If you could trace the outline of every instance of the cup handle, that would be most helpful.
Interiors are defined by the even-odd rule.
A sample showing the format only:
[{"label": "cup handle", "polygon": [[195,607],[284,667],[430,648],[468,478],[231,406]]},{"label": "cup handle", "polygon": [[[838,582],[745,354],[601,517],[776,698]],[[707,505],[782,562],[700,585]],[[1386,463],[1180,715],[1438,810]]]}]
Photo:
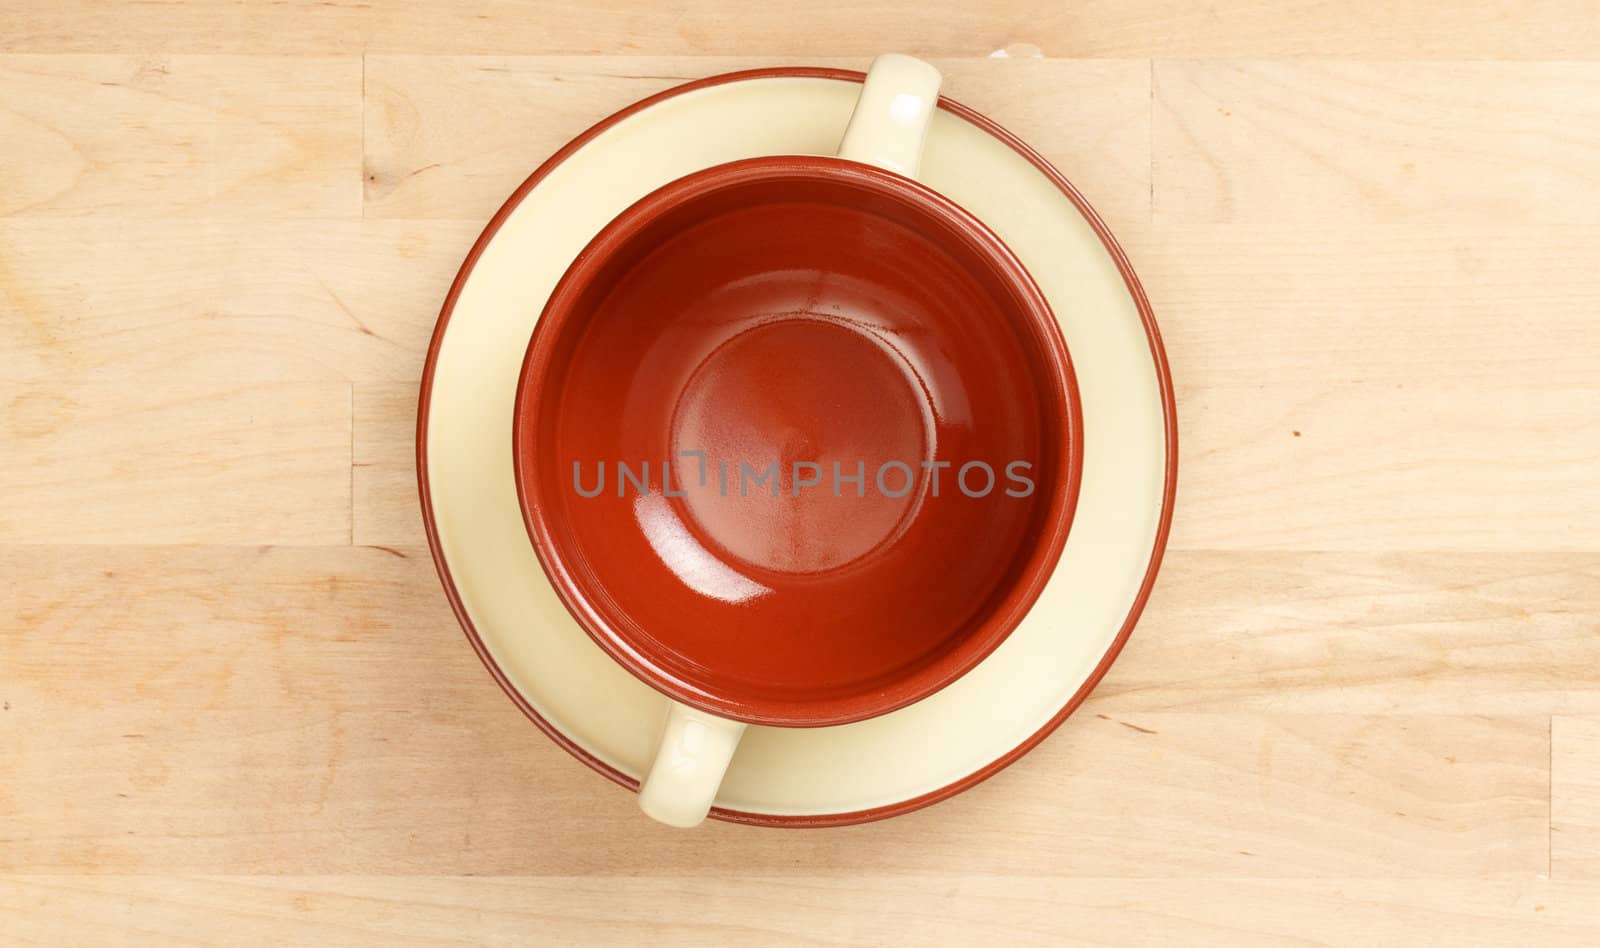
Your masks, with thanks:
[{"label": "cup handle", "polygon": [[647,815],[667,825],[688,828],[700,824],[706,817],[747,724],[708,714],[677,702],[672,702],[653,763],[640,788],[639,805]]},{"label": "cup handle", "polygon": [[873,61],[837,152],[839,157],[877,166],[912,178],[916,178],[931,116],[937,104],[942,75],[933,66],[919,59],[899,54],[884,54]]}]

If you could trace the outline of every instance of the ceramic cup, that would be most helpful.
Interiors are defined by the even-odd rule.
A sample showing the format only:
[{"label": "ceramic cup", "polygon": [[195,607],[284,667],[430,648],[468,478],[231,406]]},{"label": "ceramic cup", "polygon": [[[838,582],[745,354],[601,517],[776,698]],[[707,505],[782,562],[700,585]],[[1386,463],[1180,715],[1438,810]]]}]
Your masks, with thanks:
[{"label": "ceramic cup", "polygon": [[950,684],[995,649],[1032,606],[1058,557],[1070,526],[1081,461],[1081,421],[1069,358],[1048,304],[1020,263],[979,220],[914,180],[940,81],[935,69],[907,56],[884,56],[873,64],[836,157],[793,156],[747,159],[685,176],[642,198],[603,229],[575,260],[550,297],[525,355],[514,417],[516,479],[523,513],[542,566],[568,609],[602,650],[672,700],[653,767],[641,786],[641,807],[662,822],[689,827],[704,819],[747,724],[810,728],[858,721],[903,707]]}]

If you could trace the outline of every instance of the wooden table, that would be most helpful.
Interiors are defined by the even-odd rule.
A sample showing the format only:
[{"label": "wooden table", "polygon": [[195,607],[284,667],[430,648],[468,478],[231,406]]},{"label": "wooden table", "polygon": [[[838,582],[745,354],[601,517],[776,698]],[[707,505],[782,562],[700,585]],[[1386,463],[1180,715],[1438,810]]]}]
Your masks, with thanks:
[{"label": "wooden table", "polygon": [[[956,2],[747,6],[725,1],[587,4],[6,0],[0,22],[0,944],[790,943],[1600,943],[1600,11],[1592,0],[1210,4],[1141,0],[1006,4],[986,14]],[[1127,247],[1155,303],[1177,378],[1184,453],[1173,542],[1150,609],[1121,660],[1081,713],[1021,763],[954,801],[886,823],[830,831],[666,830],[539,734],[495,688],[457,631],[423,544],[411,460],[416,379],[435,315],[455,267],[495,206],[547,153],[608,111],[693,76],[789,61],[859,67],[884,48],[933,57],[953,94],[1030,139],[1090,196]]]}]

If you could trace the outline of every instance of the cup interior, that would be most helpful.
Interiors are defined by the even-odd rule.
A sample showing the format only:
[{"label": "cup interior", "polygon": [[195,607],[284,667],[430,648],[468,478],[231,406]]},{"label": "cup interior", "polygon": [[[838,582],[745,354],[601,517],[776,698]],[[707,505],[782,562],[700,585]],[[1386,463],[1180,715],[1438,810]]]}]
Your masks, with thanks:
[{"label": "cup interior", "polygon": [[600,646],[645,681],[678,700],[736,720],[790,726],[839,724],[891,711],[934,692],[982,660],[1020,622],[1055,564],[1070,525],[1081,460],[1080,413],[1068,356],[1047,303],[1018,261],[980,222],[934,192],[895,174],[838,159],[787,157],[739,161],[679,179],[630,207],[592,241],[560,281],[536,327],[520,378],[514,433],[519,497],[540,560],[567,607]]}]

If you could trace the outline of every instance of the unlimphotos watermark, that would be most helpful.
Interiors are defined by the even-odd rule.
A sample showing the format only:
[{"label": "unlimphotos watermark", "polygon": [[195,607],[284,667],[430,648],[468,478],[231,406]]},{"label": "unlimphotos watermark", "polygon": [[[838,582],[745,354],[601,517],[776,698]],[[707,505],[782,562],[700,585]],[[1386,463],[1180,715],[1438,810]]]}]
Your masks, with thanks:
[{"label": "unlimphotos watermark", "polygon": [[[704,450],[678,452],[679,460],[694,459],[695,464],[674,466],[671,460],[626,462],[598,460],[586,466],[582,461],[572,461],[572,487],[580,497],[591,499],[607,494],[609,482],[616,497],[627,497],[630,487],[636,495],[650,494],[658,484],[664,497],[688,497],[680,469],[692,466],[695,481],[700,488],[713,487],[720,496],[750,497],[753,492],[800,497],[805,491],[828,487],[833,497],[845,497],[847,489],[856,497],[867,497],[869,490],[890,498],[906,497],[923,479],[930,497],[941,497],[942,476],[947,474],[961,496],[977,500],[994,495],[1020,499],[1034,495],[1033,463],[1014,459],[997,466],[982,460],[970,460],[958,465],[951,461],[879,461],[869,466],[867,461],[831,461],[831,477],[821,462],[801,460],[791,462],[709,459]],[[658,471],[659,482],[651,476]]]}]

